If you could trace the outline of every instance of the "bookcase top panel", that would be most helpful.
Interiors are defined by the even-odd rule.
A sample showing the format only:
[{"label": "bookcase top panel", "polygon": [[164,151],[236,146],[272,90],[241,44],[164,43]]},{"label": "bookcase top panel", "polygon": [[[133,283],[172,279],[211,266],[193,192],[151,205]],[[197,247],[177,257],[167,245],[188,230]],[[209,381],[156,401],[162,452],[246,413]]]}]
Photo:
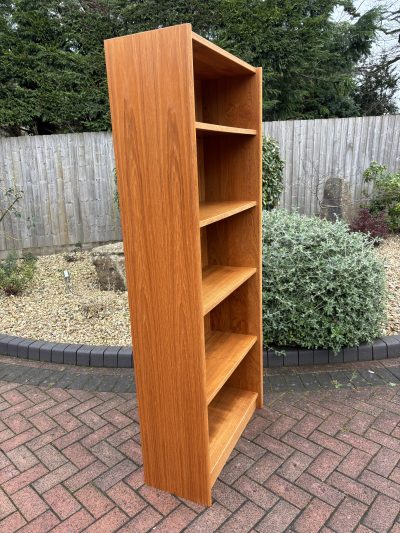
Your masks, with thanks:
[{"label": "bookcase top panel", "polygon": [[192,33],[194,71],[195,78],[210,79],[219,78],[225,76],[237,76],[254,75],[257,69],[249,64],[210,42],[193,32]]}]

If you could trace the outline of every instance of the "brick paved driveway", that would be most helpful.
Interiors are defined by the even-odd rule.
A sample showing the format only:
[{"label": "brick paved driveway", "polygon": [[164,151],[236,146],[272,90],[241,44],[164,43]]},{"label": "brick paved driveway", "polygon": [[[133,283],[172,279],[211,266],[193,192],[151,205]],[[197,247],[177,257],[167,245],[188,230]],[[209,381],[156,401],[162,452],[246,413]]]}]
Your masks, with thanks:
[{"label": "brick paved driveway", "polygon": [[312,533],[317,531],[400,532],[400,387],[396,380],[380,385],[369,384],[362,388],[342,386],[336,378],[327,389],[273,392],[269,394],[266,409],[258,410],[214,487],[214,505],[207,509],[143,485],[142,462],[137,410],[133,394],[82,390],[0,381],[0,532],[17,531],[39,533],[43,531],[94,531],[101,533],[116,531],[185,531],[270,532],[291,531]]}]

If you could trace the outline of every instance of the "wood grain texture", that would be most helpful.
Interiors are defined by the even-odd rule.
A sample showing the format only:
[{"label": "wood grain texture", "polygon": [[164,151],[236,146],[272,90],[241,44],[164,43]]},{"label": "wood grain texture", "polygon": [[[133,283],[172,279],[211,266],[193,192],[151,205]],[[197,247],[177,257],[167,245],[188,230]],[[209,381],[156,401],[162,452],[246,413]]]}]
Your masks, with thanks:
[{"label": "wood grain texture", "polygon": [[237,267],[214,265],[203,269],[203,313],[206,314],[216,306],[257,272],[255,268],[237,266]]},{"label": "wood grain texture", "polygon": [[[220,124],[237,128],[249,129],[254,131],[254,126],[258,124],[259,117],[258,108],[254,99],[254,87],[256,74],[251,76],[222,78],[214,80],[201,80],[202,108],[202,122],[213,124]],[[198,84],[195,90],[199,90]]]},{"label": "wood grain texture", "polygon": [[206,393],[207,403],[210,403],[235,370],[257,340],[257,336],[246,335],[217,331],[212,331],[206,339]]},{"label": "wood grain texture", "polygon": [[105,41],[105,46],[123,232],[135,362],[135,371],[140,415],[145,477],[146,483],[204,504],[210,504],[208,424],[205,391],[205,359],[199,229],[199,200],[197,174],[191,30],[190,24]]},{"label": "wood grain texture", "polygon": [[[252,108],[259,103],[259,71],[192,34],[190,25],[182,25],[106,41],[106,56],[129,297],[146,483],[202,504],[211,505],[211,487],[251,415],[260,396],[258,355],[261,338],[257,325],[260,312],[256,291],[260,290],[261,260],[259,243],[261,194],[260,181],[261,133],[259,111]],[[230,81],[201,79],[210,76],[229,75]],[[205,115],[211,123],[203,123]]]},{"label": "wood grain texture", "polygon": [[214,483],[237,441],[254,412],[256,407],[257,393],[239,389],[225,387],[209,406],[210,457],[211,469],[211,482]]},{"label": "wood grain texture", "polygon": [[199,222],[200,228],[210,224],[229,217],[256,206],[256,201],[223,201],[219,202],[200,202],[200,217]]},{"label": "wood grain texture", "polygon": [[254,74],[255,68],[242,60],[205,39],[196,33],[192,32],[194,67],[194,74],[196,78],[217,78],[223,76],[233,76]]},{"label": "wood grain texture", "polygon": [[196,131],[198,135],[209,135],[213,136],[221,134],[223,135],[226,134],[248,135],[252,136],[257,134],[257,131],[253,129],[234,127],[222,125],[199,122],[196,122]]},{"label": "wood grain texture", "polygon": [[[226,265],[239,267],[244,265],[258,269],[256,275],[251,279],[211,313],[211,329],[256,335],[259,339],[247,356],[241,367],[241,371],[230,378],[230,384],[235,387],[257,392],[257,406],[261,408],[263,399],[262,374],[262,339],[261,232],[261,145],[262,141],[261,126],[261,69],[256,69],[256,75],[248,78],[247,82],[249,86],[243,91],[243,95],[251,93],[253,102],[257,102],[257,111],[253,112],[253,126],[258,134],[254,137],[234,136],[204,137],[205,202],[226,200],[233,201],[256,201],[257,205],[253,208],[214,224],[207,226],[207,247],[208,265]],[[218,113],[222,112],[220,99]],[[227,105],[233,114],[233,106]],[[203,85],[203,100],[206,96]],[[207,107],[203,101],[203,110]]]}]

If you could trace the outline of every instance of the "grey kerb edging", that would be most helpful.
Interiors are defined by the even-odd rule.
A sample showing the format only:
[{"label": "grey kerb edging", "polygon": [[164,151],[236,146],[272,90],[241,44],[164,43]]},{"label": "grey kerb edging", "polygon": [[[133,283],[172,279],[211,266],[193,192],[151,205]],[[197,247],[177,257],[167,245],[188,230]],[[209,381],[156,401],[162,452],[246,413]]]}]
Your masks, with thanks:
[{"label": "grey kerb edging", "polygon": [[343,348],[339,353],[335,354],[332,350],[324,349],[320,349],[310,350],[290,347],[276,348],[276,350],[286,353],[284,355],[279,354],[272,348],[264,352],[264,367],[288,367],[292,366],[314,365],[338,363],[349,362],[378,360],[390,358],[400,357],[400,336],[387,336],[376,339],[372,344],[361,344],[357,347],[347,348]]},{"label": "grey kerb edging", "polygon": [[37,361],[84,366],[117,368],[118,367],[132,368],[132,347],[110,346],[101,346],[78,344],[57,343],[40,341],[7,335],[0,335],[0,354],[25,359]]},{"label": "grey kerb edging", "polygon": [[[118,346],[103,346],[79,344],[57,343],[41,341],[8,335],[0,335],[0,355],[4,355],[37,361],[84,366],[116,368],[133,368],[132,348],[128,346],[124,347]],[[400,357],[400,336],[387,336],[375,340],[373,344],[362,344],[357,347],[343,349],[336,355],[331,350],[325,349],[306,350],[293,348],[278,348],[286,355],[279,355],[273,348],[263,351],[263,367],[271,367],[294,366],[376,360],[396,357]]]}]

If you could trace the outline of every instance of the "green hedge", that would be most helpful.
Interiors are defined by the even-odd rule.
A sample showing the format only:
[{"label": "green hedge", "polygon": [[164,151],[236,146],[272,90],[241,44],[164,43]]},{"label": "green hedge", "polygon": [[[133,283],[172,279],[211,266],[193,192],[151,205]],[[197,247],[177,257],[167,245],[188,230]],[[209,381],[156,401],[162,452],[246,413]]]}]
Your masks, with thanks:
[{"label": "green hedge", "polygon": [[386,320],[386,297],[384,265],[374,252],[373,246],[365,235],[358,233],[350,233],[347,225],[343,222],[332,223],[325,220],[288,213],[282,210],[272,210],[263,214],[263,320],[265,345],[296,346],[307,348],[328,348],[337,352],[342,346],[355,346],[365,341],[369,342],[381,334]]},{"label": "green hedge", "polygon": [[281,158],[279,144],[276,140],[269,136],[267,137],[263,137],[262,154],[262,176],[263,188],[262,201],[263,209],[270,210],[277,207],[283,190],[283,176],[284,162]]}]

